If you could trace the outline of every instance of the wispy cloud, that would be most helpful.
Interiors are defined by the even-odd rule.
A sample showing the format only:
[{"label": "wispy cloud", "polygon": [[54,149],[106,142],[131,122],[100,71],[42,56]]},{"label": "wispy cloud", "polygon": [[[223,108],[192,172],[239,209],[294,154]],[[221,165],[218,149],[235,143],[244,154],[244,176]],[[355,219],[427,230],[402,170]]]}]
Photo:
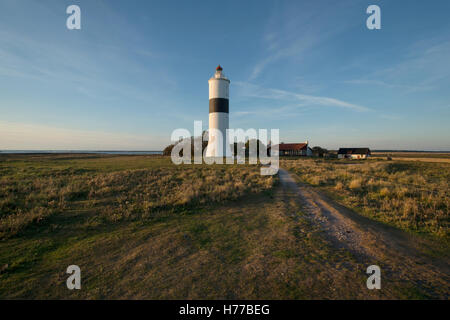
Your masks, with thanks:
[{"label": "wispy cloud", "polygon": [[379,117],[386,120],[389,120],[393,121],[402,119],[403,118],[398,115],[386,114],[380,114]]},{"label": "wispy cloud", "polygon": [[348,83],[377,85],[397,89],[402,89],[407,93],[422,91],[434,90],[438,88],[442,88],[443,80],[450,78],[450,41],[441,37],[415,42],[405,49],[408,51],[404,54],[404,59],[387,67],[378,69],[368,75],[367,78],[347,81]]},{"label": "wispy cloud", "polygon": [[303,104],[295,103],[291,104],[277,106],[267,107],[260,107],[256,110],[244,111],[237,111],[230,114],[231,119],[248,118],[248,116],[256,117],[254,116],[268,118],[272,120],[277,119],[289,119],[300,116],[305,114],[306,109],[301,105]]},{"label": "wispy cloud", "polygon": [[273,37],[269,37],[265,44],[268,49],[266,56],[258,61],[254,66],[249,78],[250,81],[255,80],[264,70],[269,65],[279,60],[295,56],[298,58],[307,50],[311,48],[321,41],[321,37],[317,37],[311,34],[304,33],[298,35],[293,39],[289,36],[283,35],[281,32],[275,35],[272,33]]},{"label": "wispy cloud", "polygon": [[[255,63],[249,77],[249,82],[257,79],[264,70],[271,64],[283,59],[294,58],[298,60],[306,53],[310,50],[329,39],[334,35],[346,29],[357,21],[347,19],[343,20],[342,16],[336,15],[336,12],[347,12],[349,7],[356,4],[348,1],[340,1],[329,5],[325,4],[320,6],[315,6],[308,3],[298,2],[286,5],[277,3],[267,24],[266,32],[262,35],[262,57]],[[340,19],[337,24],[336,19]]]},{"label": "wispy cloud", "polygon": [[308,95],[284,90],[269,88],[264,88],[260,86],[246,82],[234,82],[239,88],[239,89],[237,94],[244,97],[253,97],[283,101],[288,101],[297,103],[297,107],[305,107],[322,106],[344,108],[354,111],[363,112],[370,111],[371,109],[365,106],[355,104],[334,98],[330,97]]},{"label": "wispy cloud", "polygon": [[233,112],[232,116],[237,116],[237,117],[249,115],[253,114],[257,114],[259,112],[255,111],[236,111],[238,112]]},{"label": "wispy cloud", "polygon": [[409,92],[416,91],[421,91],[430,90],[434,87],[430,86],[407,85],[403,84],[388,83],[386,82],[381,80],[365,79],[354,79],[352,80],[347,80],[343,81],[344,83],[349,84],[361,85],[380,86],[385,88],[396,89],[403,89]]},{"label": "wispy cloud", "polygon": [[[87,50],[66,48],[50,41],[45,42],[39,41],[27,35],[14,32],[8,32],[0,30],[0,38],[2,42],[0,49],[0,80],[12,77],[25,80],[23,86],[32,86],[38,83],[46,83],[53,88],[62,84],[70,86],[79,94],[89,99],[94,98],[106,102],[124,98],[130,101],[152,105],[157,101],[163,100],[160,93],[176,86],[175,77],[168,75],[166,71],[159,68],[148,71],[139,63],[125,57],[126,53],[124,49],[111,46],[107,46],[97,43],[99,48],[95,53]],[[132,84],[122,80],[127,77],[132,78],[141,76],[147,81]]]}]

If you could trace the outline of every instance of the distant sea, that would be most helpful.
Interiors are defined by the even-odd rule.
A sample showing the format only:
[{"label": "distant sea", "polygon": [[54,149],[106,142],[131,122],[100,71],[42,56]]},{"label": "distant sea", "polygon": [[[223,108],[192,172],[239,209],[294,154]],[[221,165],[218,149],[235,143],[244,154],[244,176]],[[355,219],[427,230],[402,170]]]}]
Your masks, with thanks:
[{"label": "distant sea", "polygon": [[161,151],[102,151],[80,150],[0,150],[0,153],[5,154],[63,154],[112,154],[133,155],[161,155],[164,153]]}]

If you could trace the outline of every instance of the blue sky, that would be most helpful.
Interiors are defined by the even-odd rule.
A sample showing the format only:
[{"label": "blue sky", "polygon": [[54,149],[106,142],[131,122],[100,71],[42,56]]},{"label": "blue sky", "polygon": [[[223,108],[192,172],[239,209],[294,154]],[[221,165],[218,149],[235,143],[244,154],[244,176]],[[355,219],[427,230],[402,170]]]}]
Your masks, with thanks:
[{"label": "blue sky", "polygon": [[[376,149],[450,150],[450,5],[448,0],[420,1],[357,1],[249,1],[186,1],[92,0],[88,1],[42,0],[1,0],[0,5],[0,149],[160,150],[169,143],[172,131],[177,128],[193,129],[193,120],[202,120],[205,130],[208,125],[208,80],[219,62],[230,79],[230,128],[279,128],[282,142],[301,142],[308,139],[310,144],[330,148],[349,146],[366,146]],[[382,30],[366,29],[366,7],[375,3],[381,7]],[[67,30],[66,7],[75,3],[81,7],[81,30]]]}]

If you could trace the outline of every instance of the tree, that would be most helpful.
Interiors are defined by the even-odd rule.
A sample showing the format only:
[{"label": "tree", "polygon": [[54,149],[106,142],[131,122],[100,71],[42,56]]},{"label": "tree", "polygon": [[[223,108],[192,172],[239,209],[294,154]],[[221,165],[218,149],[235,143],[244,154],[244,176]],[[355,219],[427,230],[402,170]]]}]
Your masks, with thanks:
[{"label": "tree", "polygon": [[175,144],[172,144],[164,148],[163,153],[164,156],[170,156],[173,148],[174,148]]},{"label": "tree", "polygon": [[[268,147],[258,139],[249,139],[245,144],[245,156],[248,157],[252,156],[253,157],[257,157],[259,156],[260,148],[266,149]],[[250,143],[252,142],[256,142],[257,150],[256,149],[257,154],[256,155],[252,154],[250,154]]]},{"label": "tree", "polygon": [[318,147],[320,146],[316,146],[312,148],[313,155],[319,157],[324,157],[324,155],[328,153],[328,150],[324,148]]},{"label": "tree", "polygon": [[[166,156],[170,156],[174,147],[178,144],[181,143],[191,143],[191,155],[194,156],[195,148],[195,143],[193,142],[200,140],[201,142],[201,147],[202,155],[208,144],[208,141],[204,141],[201,136],[197,137],[195,137],[191,136],[190,138],[182,139],[181,139],[173,144],[171,144],[164,149],[163,151],[163,155]],[[182,156],[182,151],[180,155]]]}]

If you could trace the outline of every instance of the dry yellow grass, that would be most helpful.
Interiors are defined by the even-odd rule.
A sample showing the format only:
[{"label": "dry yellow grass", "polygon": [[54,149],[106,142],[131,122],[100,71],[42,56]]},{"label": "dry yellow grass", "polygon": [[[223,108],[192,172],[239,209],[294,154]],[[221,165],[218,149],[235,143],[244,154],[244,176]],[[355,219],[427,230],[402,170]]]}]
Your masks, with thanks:
[{"label": "dry yellow grass", "polygon": [[[333,248],[323,237],[323,230],[311,222],[298,203],[298,195],[285,188],[271,188],[278,178],[260,176],[258,166],[173,166],[167,158],[147,157],[79,157],[54,155],[45,157],[25,157],[0,162],[2,220],[17,214],[22,220],[16,233],[7,233],[5,238],[0,240],[0,297],[7,299],[235,299],[311,299],[430,298],[443,297],[444,286],[430,292],[421,286],[417,288],[409,281],[400,280],[397,273],[384,274],[384,290],[366,290],[366,264],[358,262],[347,250]],[[67,279],[66,268],[72,264],[79,265],[82,271],[82,290],[68,290],[65,285]],[[348,192],[348,180],[335,182],[342,192]],[[319,187],[329,184],[325,175],[316,179]],[[402,213],[409,215],[414,206],[412,202]]]},{"label": "dry yellow grass", "polygon": [[[414,157],[395,157],[394,156],[393,161],[418,161],[425,162],[444,163],[450,163],[450,159],[448,158],[432,158]],[[381,157],[373,156],[372,159],[386,159],[386,157]]]},{"label": "dry yellow grass", "polygon": [[450,163],[450,159],[446,158],[412,158],[400,157],[396,157],[395,160],[404,161],[418,161],[427,162],[446,163]]},{"label": "dry yellow grass", "polygon": [[337,197],[346,205],[356,209],[362,213],[373,218],[396,226],[405,229],[428,233],[444,237],[449,237],[449,214],[450,202],[449,197],[450,165],[445,163],[404,162],[390,161],[368,161],[356,162],[325,160],[302,159],[298,160],[282,160],[281,165],[294,172],[304,181],[324,189]]},{"label": "dry yellow grass", "polygon": [[[36,161],[23,167],[17,163],[4,162],[0,168],[5,173],[0,178],[0,238],[12,236],[18,233],[28,226],[40,224],[50,216],[69,210],[95,210],[95,217],[93,223],[109,222],[141,218],[151,218],[166,210],[179,211],[191,206],[236,199],[247,193],[256,193],[271,189],[276,178],[269,176],[261,176],[257,166],[244,165],[234,166],[212,166],[204,165],[174,166],[167,157],[160,163],[156,160],[149,163],[147,167],[137,169],[111,168],[103,172],[105,167],[121,160],[112,157],[110,161],[93,168],[89,168],[92,164],[91,160],[81,159],[74,162],[57,161],[54,167],[47,168],[47,162]],[[61,162],[68,166],[61,169]],[[132,156],[129,161],[137,161]]]}]

